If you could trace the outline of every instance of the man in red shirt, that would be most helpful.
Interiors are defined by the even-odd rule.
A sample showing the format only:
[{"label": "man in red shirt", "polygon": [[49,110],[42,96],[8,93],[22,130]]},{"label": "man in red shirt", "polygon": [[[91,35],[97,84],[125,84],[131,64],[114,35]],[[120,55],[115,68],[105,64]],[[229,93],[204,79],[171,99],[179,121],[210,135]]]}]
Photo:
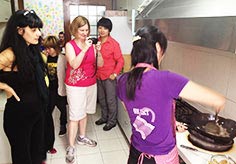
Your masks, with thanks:
[{"label": "man in red shirt", "polygon": [[112,29],[112,23],[110,19],[102,17],[97,23],[97,25],[99,36],[99,38],[98,38],[101,43],[101,51],[100,51],[103,58],[104,63],[102,67],[98,67],[97,72],[97,78],[98,96],[98,100],[101,107],[101,118],[94,123],[97,125],[101,125],[106,123],[106,124],[103,128],[103,130],[107,131],[111,129],[116,126],[117,120],[117,113],[118,109],[117,105],[116,84],[116,78],[117,76],[121,71],[123,67],[124,63],[124,59],[122,55],[119,43],[113,38],[109,35]]}]

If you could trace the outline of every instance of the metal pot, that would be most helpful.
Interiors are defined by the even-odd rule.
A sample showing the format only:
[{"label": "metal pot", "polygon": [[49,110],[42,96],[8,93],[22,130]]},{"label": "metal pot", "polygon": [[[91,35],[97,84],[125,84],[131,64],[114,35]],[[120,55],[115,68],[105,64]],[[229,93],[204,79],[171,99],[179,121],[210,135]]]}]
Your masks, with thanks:
[{"label": "metal pot", "polygon": [[[210,122],[215,121],[214,115],[206,113],[196,113],[198,114],[193,114],[191,117],[191,123],[187,126],[191,129],[195,129],[194,130],[207,137],[211,138],[217,142],[220,143],[228,143],[233,140],[233,139],[236,135],[236,122],[230,119],[226,119],[222,117],[218,117],[219,120],[217,122],[218,125],[224,129],[227,133],[227,135],[216,134],[208,132],[206,129],[206,125]],[[191,132],[191,130],[190,129],[190,134]]]}]

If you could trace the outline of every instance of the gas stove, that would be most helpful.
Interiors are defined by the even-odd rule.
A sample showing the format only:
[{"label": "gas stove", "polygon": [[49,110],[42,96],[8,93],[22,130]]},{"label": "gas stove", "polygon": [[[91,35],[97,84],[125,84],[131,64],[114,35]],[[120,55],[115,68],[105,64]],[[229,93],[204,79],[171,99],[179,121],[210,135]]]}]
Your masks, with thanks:
[{"label": "gas stove", "polygon": [[[231,149],[234,143],[234,141],[233,140],[226,143],[220,143],[211,138],[208,137],[200,134],[196,131],[193,129],[189,127],[189,131],[188,140],[194,145],[200,148],[211,151],[219,152],[223,152],[228,150]],[[180,122],[186,123],[187,125],[191,125],[191,117],[193,117],[199,114],[201,114],[201,112],[194,107],[188,103],[181,99],[176,99],[176,106],[175,104],[176,109],[175,112],[176,120]]]},{"label": "gas stove", "polygon": [[[236,138],[234,139],[234,143],[231,149],[228,150],[223,152],[215,151],[210,151],[200,147],[196,146],[193,144],[188,140],[188,136],[190,135],[189,131],[186,131],[182,133],[178,132],[176,134],[177,146],[180,157],[183,159],[186,164],[207,164],[210,160],[212,155],[219,154],[226,155],[232,157],[235,161],[236,159],[235,155],[236,149]],[[196,149],[199,151],[194,151],[186,149],[181,147],[181,145],[183,145],[191,147]]]}]

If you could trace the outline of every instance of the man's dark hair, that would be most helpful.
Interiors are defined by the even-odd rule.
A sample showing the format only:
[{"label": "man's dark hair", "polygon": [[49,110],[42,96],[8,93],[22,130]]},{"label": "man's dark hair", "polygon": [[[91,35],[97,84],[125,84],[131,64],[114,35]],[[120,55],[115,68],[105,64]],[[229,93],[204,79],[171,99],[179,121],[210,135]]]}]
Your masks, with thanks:
[{"label": "man's dark hair", "polygon": [[112,23],[110,19],[103,17],[97,22],[97,27],[102,26],[108,29],[109,31],[110,33],[112,29]]}]

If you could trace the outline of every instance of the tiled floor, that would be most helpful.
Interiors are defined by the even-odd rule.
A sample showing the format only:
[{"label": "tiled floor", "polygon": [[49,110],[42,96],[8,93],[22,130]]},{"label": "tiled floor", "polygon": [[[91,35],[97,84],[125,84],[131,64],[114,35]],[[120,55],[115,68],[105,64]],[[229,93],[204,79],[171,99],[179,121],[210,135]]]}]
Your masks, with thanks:
[{"label": "tiled floor", "polygon": [[[118,126],[117,126],[109,131],[103,131],[103,126],[97,126],[94,122],[99,118],[100,114],[100,109],[98,104],[96,115],[89,115],[88,119],[87,132],[87,136],[91,138],[96,140],[99,144],[95,147],[90,147],[82,145],[76,145],[77,153],[77,164],[126,164],[128,156],[128,145],[125,139]],[[55,109],[53,114],[54,116],[56,139],[54,146],[57,150],[57,153],[53,155],[48,154],[47,164],[65,164],[65,150],[67,146],[67,136],[61,137],[63,138],[58,137],[59,125],[59,114],[60,114],[59,110]],[[0,164],[4,164],[1,161],[1,152],[0,155]],[[1,129],[0,133],[4,133]],[[2,112],[0,112],[2,118]]]}]

